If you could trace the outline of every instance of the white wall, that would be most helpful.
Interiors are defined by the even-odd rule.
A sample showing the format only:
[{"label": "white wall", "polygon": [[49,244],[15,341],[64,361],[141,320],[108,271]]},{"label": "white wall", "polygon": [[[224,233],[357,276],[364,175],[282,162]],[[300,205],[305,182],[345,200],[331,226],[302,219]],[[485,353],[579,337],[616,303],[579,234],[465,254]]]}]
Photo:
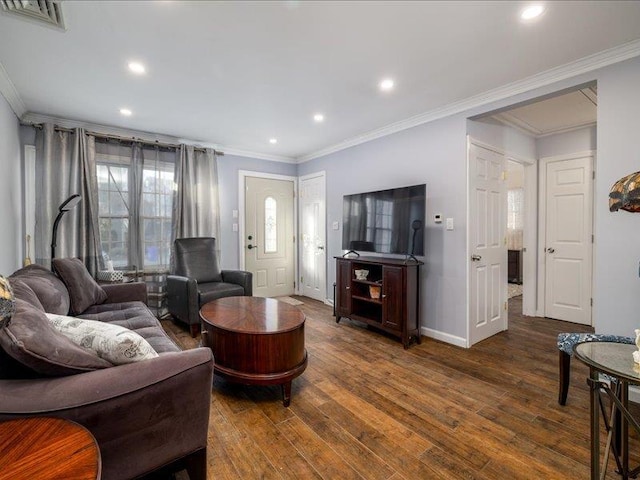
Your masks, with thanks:
[{"label": "white wall", "polygon": [[21,155],[19,133],[19,121],[4,98],[0,94],[0,170],[2,174],[0,178],[0,224],[4,226],[3,233],[0,238],[0,274],[7,276],[20,267],[22,252],[22,226]]},{"label": "white wall", "polygon": [[[458,115],[413,128],[301,164],[298,170],[299,176],[325,170],[327,187],[327,292],[332,292],[332,285],[335,280],[335,257],[344,254],[341,248],[342,228],[342,196],[348,194],[422,183],[427,184],[425,247],[425,264],[422,268],[421,295],[422,302],[421,321],[423,327],[440,333],[456,344],[466,337],[466,190],[466,117]],[[435,212],[454,219],[455,227],[454,231],[445,231],[444,224],[435,224],[432,219]],[[340,230],[332,230],[332,222],[339,222]]]},{"label": "white wall", "polygon": [[538,154],[538,158],[542,158],[560,155],[596,150],[597,146],[597,127],[593,126],[565,133],[540,138],[536,140],[536,146]]},{"label": "white wall", "polygon": [[515,129],[498,123],[493,123],[491,119],[479,121],[468,120],[467,124],[467,129],[468,133],[472,138],[490,146],[500,149],[504,152],[523,160],[533,160],[537,158],[536,144],[534,138]]},{"label": "white wall", "polygon": [[640,148],[638,142],[638,135],[640,131],[640,57],[632,60],[606,68],[598,76],[598,118],[597,141],[598,150],[595,186],[595,250],[594,315],[596,331],[624,335],[633,336],[635,328],[640,328],[640,282],[639,273],[640,251],[640,214],[621,211],[612,213],[608,209],[608,194],[613,183],[623,176],[640,170]]}]

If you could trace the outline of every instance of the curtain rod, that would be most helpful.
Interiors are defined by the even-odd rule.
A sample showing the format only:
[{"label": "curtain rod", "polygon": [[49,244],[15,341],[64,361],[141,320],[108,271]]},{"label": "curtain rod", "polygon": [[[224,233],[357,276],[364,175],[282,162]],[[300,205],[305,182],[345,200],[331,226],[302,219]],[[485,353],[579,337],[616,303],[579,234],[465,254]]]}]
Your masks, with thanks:
[{"label": "curtain rod", "polygon": [[[135,142],[146,145],[157,146],[164,148],[179,148],[180,144],[173,144],[156,141],[151,141],[133,137],[125,137],[109,134],[105,134],[91,131],[87,131],[87,133],[97,138],[116,140],[134,143]],[[74,129],[70,128],[55,126],[53,130],[58,131],[75,133]],[[214,154],[218,156],[224,156],[224,152],[213,149]],[[207,148],[199,147],[194,147],[194,151],[205,152]],[[42,124],[30,124],[36,128],[42,128]]]}]

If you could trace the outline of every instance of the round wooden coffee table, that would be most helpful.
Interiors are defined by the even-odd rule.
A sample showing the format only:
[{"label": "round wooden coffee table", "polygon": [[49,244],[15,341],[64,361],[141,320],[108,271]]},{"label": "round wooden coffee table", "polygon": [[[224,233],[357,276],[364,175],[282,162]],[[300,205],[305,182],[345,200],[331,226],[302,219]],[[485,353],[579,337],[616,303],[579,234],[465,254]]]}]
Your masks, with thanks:
[{"label": "round wooden coffee table", "polygon": [[214,373],[236,383],[259,385],[282,385],[283,406],[289,406],[292,380],[304,372],[307,365],[307,354],[304,344],[304,331],[305,315],[299,308],[270,298],[239,296],[219,299],[205,304],[200,311],[202,323],[202,344],[212,349],[215,364]]},{"label": "round wooden coffee table", "polygon": [[95,439],[87,429],[73,422],[64,419],[44,417],[30,417],[0,422],[0,480],[33,479],[47,480],[62,479],[95,480],[100,478],[101,470],[101,462],[100,453]]}]

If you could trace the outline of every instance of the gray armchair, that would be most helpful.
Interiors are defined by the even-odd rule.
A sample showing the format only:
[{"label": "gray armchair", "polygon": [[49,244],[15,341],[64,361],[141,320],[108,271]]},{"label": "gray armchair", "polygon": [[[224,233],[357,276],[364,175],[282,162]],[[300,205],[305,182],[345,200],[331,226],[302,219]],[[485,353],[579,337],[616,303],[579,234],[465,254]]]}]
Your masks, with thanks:
[{"label": "gray armchair", "polygon": [[252,296],[252,276],[251,272],[232,270],[220,270],[215,248],[217,239],[210,237],[204,238],[184,238],[175,240],[175,272],[167,277],[167,299],[168,311],[178,320],[189,325],[191,336],[195,337],[200,330],[199,309],[206,303],[220,298],[234,296]]}]

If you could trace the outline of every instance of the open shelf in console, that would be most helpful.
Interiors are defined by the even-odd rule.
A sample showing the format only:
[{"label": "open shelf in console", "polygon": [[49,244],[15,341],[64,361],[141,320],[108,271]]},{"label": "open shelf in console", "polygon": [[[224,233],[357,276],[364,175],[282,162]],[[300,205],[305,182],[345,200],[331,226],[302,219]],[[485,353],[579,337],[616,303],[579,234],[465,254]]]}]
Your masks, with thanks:
[{"label": "open shelf in console", "polygon": [[[419,270],[422,262],[414,260],[380,257],[336,257],[336,286],[335,313],[337,323],[343,317],[363,322],[376,327],[401,339],[406,349],[413,340],[420,344],[420,277]],[[366,274],[362,272],[355,272],[366,269]]]}]

